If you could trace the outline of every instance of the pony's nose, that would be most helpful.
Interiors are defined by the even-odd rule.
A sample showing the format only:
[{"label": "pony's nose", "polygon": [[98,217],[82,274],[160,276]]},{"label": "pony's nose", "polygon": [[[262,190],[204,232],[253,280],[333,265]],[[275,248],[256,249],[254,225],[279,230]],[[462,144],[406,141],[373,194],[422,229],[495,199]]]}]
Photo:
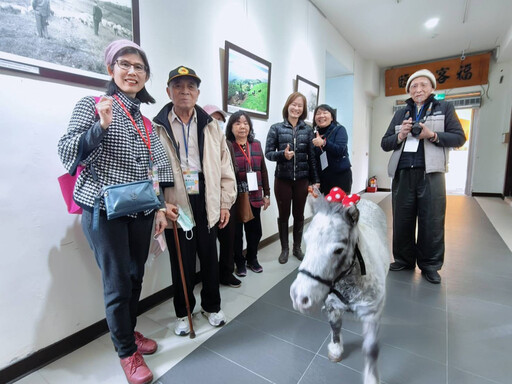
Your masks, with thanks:
[{"label": "pony's nose", "polygon": [[296,282],[294,282],[291,287],[290,292],[290,294],[292,301],[294,309],[303,312],[303,311],[307,311],[312,306],[312,302],[307,294],[301,293],[299,288]]}]

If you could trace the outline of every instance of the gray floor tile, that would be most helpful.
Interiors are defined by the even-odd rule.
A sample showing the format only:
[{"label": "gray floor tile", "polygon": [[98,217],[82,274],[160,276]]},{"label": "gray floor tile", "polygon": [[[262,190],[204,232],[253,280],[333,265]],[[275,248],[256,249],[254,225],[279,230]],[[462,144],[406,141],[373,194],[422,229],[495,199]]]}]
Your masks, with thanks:
[{"label": "gray floor tile", "polygon": [[248,326],[235,320],[230,323],[203,344],[207,348],[222,356],[275,383],[281,384],[296,384],[313,359],[315,354],[304,349],[296,346]]},{"label": "gray floor tile", "polygon": [[488,380],[480,376],[475,375],[467,372],[464,372],[454,368],[448,368],[448,383],[453,384],[495,384],[498,382]]},{"label": "gray floor tile", "polygon": [[399,325],[381,324],[380,337],[381,344],[386,344],[412,353],[419,356],[444,364],[446,363],[446,330],[444,327],[439,330],[435,330],[428,328],[415,325],[407,325],[403,324]]},{"label": "gray floor tile", "polygon": [[230,361],[203,347],[199,347],[188,356],[155,382],[155,384],[184,384],[197,383],[220,384],[236,383],[253,384],[268,384],[269,381],[239,365]]},{"label": "gray floor tile", "polygon": [[[463,300],[465,304],[458,307],[458,312],[450,314],[448,322],[448,361],[450,366],[500,383],[510,383],[512,372],[511,358],[512,354],[511,338],[512,324],[512,308],[471,300]],[[478,310],[482,313],[473,316],[471,313]]]},{"label": "gray floor tile", "polygon": [[381,344],[379,363],[380,378],[387,383],[392,384],[442,384],[446,383],[446,365],[431,360],[400,349]]},{"label": "gray floor tile", "polygon": [[359,372],[338,363],[329,362],[328,358],[317,356],[313,361],[309,368],[308,368],[300,382],[300,384],[322,384],[345,383],[362,383],[362,374]]},{"label": "gray floor tile", "polygon": [[386,293],[387,301],[401,302],[405,300],[410,300],[414,302],[418,302],[424,305],[440,309],[446,309],[446,290],[439,286],[434,286],[426,281],[420,276],[420,272],[401,271],[399,272],[389,272],[386,284]]},{"label": "gray floor tile", "polygon": [[429,328],[435,330],[446,329],[446,311],[442,309],[432,307],[424,304],[420,301],[404,300],[396,301],[391,299],[386,301],[386,306],[384,310],[383,315],[387,322],[399,325],[407,325]]},{"label": "gray floor tile", "polygon": [[267,303],[258,301],[237,317],[237,320],[262,332],[267,333],[306,349],[314,353],[316,353],[330,332],[330,327],[328,323],[319,321],[302,315],[292,310],[286,309]]}]

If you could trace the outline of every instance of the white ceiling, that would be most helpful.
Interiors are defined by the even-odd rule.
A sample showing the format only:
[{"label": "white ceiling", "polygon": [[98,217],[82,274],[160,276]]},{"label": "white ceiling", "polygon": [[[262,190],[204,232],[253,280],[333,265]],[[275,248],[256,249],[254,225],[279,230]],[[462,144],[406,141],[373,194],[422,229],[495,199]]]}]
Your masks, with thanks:
[{"label": "white ceiling", "polygon": [[[467,55],[495,50],[498,61],[512,61],[512,0],[310,0],[349,43],[363,58],[374,61],[379,67],[384,68],[460,56],[463,52]],[[328,54],[326,68],[328,78],[340,70],[333,62],[334,58]],[[423,24],[432,17],[439,17],[439,24],[434,28],[429,30]]]}]

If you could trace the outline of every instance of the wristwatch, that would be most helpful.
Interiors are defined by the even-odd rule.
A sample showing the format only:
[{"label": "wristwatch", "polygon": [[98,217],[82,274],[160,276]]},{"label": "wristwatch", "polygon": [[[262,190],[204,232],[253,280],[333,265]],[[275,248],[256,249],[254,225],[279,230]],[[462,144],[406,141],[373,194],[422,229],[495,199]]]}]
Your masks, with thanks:
[{"label": "wristwatch", "polygon": [[434,132],[434,136],[428,140],[431,141],[429,142],[436,144],[439,142],[439,138],[436,132]]}]

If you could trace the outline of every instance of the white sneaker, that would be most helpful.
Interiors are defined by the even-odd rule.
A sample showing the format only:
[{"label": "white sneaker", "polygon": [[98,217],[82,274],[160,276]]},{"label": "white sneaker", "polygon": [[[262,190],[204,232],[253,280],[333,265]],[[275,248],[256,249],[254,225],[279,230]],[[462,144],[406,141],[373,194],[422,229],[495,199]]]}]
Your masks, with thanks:
[{"label": "white sneaker", "polygon": [[210,313],[203,310],[200,312],[207,318],[209,322],[212,326],[217,327],[223,326],[226,322],[226,319],[224,314],[222,310],[216,313]]},{"label": "white sneaker", "polygon": [[182,318],[178,318],[176,322],[174,331],[177,336],[185,336],[189,334],[190,333],[190,329],[188,321],[188,317],[184,317]]}]

